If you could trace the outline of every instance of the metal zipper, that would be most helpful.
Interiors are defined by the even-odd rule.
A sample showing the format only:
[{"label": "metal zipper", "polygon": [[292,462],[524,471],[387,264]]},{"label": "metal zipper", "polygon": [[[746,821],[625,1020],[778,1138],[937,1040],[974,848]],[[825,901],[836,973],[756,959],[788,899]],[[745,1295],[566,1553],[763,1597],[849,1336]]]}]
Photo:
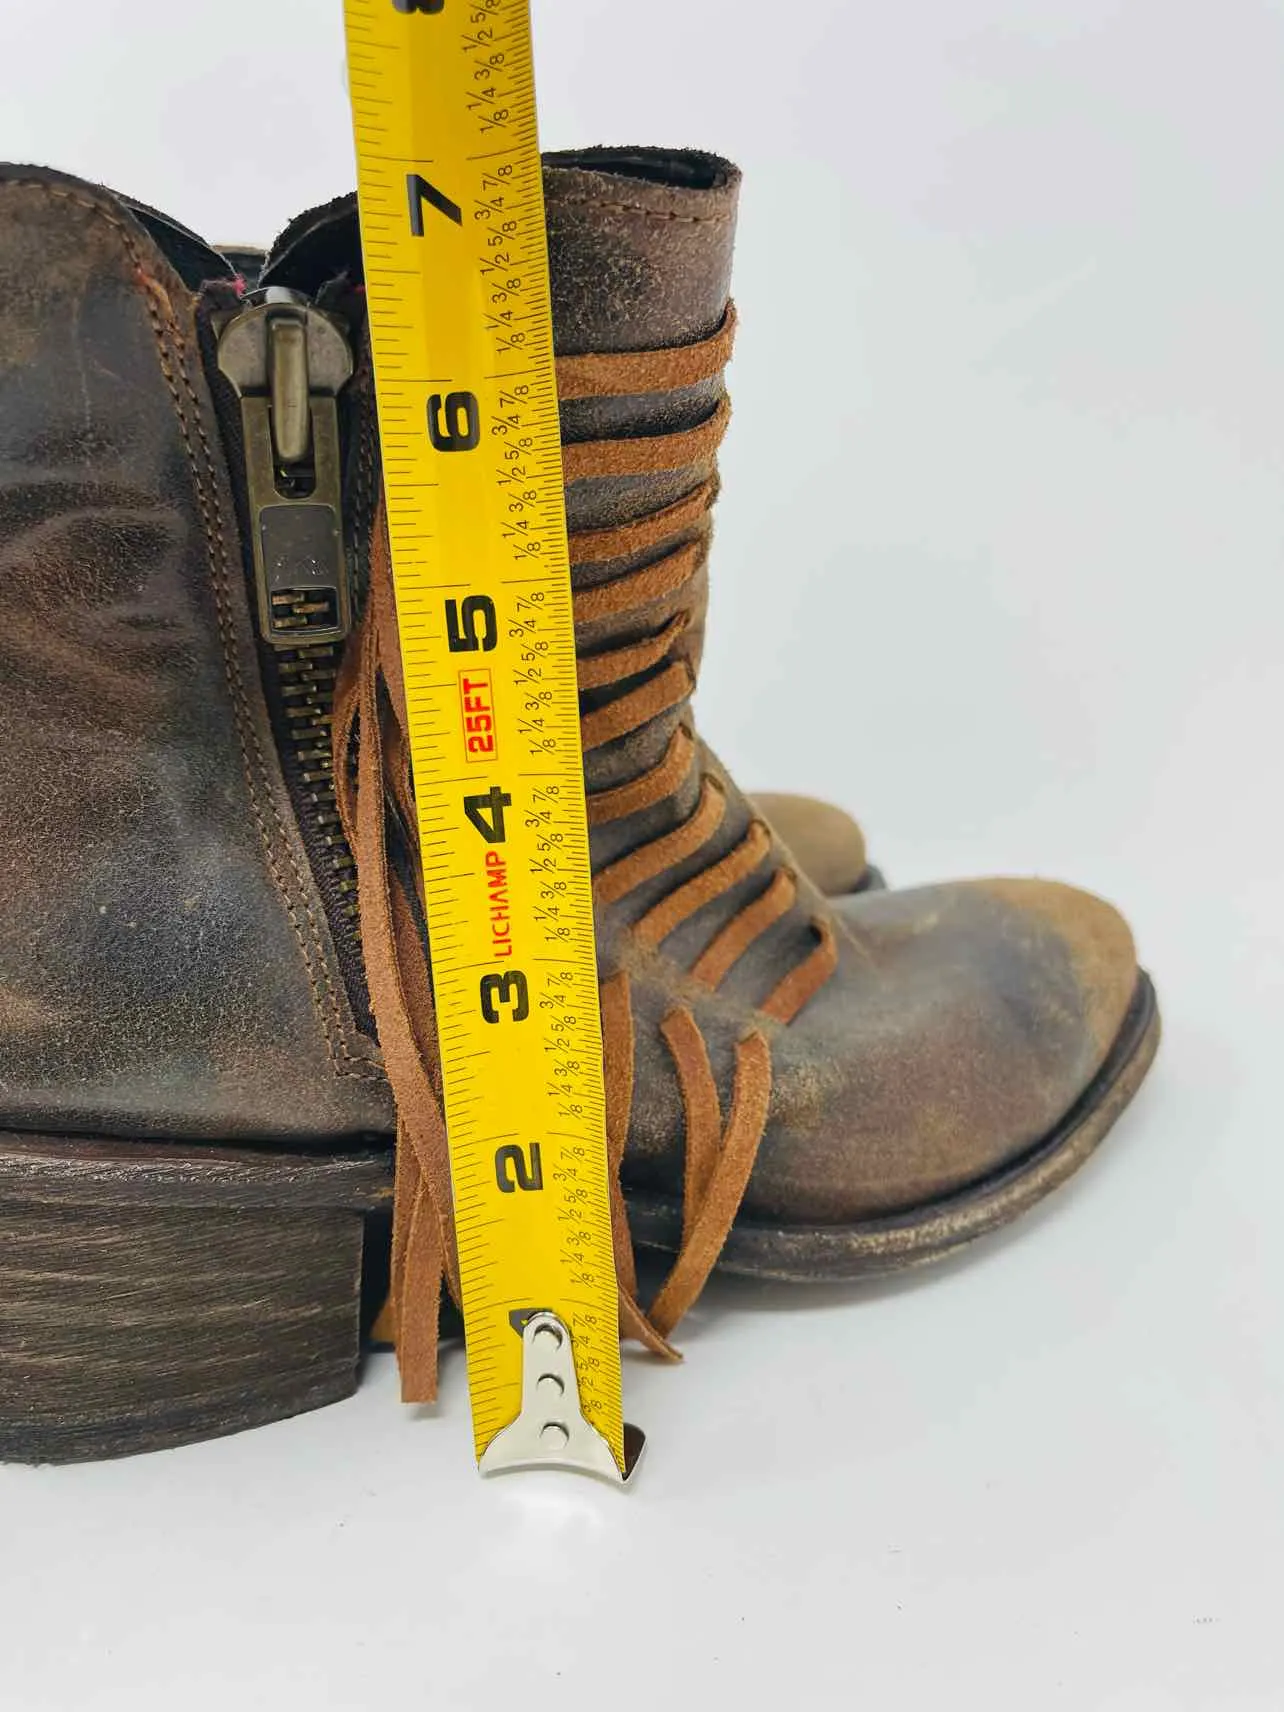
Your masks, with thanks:
[{"label": "metal zipper", "polygon": [[[255,295],[248,306],[217,327],[217,365],[239,400],[242,487],[251,545],[260,634],[271,652],[265,663],[268,695],[287,783],[331,924],[341,928],[339,950],[344,967],[360,966],[350,939],[357,921],[355,865],[337,812],[331,742],[333,703],[341,649],[352,623],[353,591],[344,538],[342,463],[337,397],[354,370],[351,346],[340,322],[296,291],[273,287]],[[367,1008],[364,992],[349,978],[349,990],[359,1021]]]},{"label": "metal zipper", "polygon": [[341,465],[336,398],[354,370],[351,348],[337,322],[298,292],[271,286],[260,300],[227,321],[219,335],[217,363],[239,397],[259,616],[263,636],[272,646],[294,648],[301,642],[339,642],[347,635],[351,622],[351,595],[342,534]]}]

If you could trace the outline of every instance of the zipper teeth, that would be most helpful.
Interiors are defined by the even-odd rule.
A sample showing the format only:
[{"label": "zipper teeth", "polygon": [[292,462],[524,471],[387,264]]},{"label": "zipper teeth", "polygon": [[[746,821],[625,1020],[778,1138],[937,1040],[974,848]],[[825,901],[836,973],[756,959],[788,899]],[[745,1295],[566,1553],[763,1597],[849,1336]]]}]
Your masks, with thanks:
[{"label": "zipper teeth", "polygon": [[353,923],[357,920],[355,863],[345,836],[337,808],[331,743],[334,696],[339,663],[337,647],[332,644],[315,644],[277,652],[286,737],[297,765],[303,809],[311,825],[318,852],[334,876],[339,912]]},{"label": "zipper teeth", "polygon": [[[287,648],[266,640],[256,616],[255,623],[263,691],[288,800],[334,943],[339,971],[357,1031],[373,1040],[375,1028],[368,1001],[361,950],[355,866],[338,814],[331,753],[334,696],[344,643],[308,641],[316,597],[295,590],[284,611],[280,598],[273,603],[276,626],[295,629],[298,643]],[[240,403],[218,363],[219,342],[227,322],[243,307],[212,291],[198,315],[203,363],[212,389],[240,533],[248,592],[253,605],[256,573],[251,548],[254,519],[250,516],[245,444]],[[345,504],[346,561],[355,596],[362,580],[361,528],[369,509],[368,480],[357,479],[354,510]],[[352,413],[350,405],[340,411],[340,431]]]}]

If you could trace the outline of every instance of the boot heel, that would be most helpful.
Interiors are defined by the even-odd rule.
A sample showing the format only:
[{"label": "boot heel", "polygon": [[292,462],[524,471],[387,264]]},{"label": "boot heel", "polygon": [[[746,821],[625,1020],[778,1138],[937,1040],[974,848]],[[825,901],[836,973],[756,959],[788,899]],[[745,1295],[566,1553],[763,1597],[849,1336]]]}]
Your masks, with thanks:
[{"label": "boot heel", "polygon": [[293,1415],[345,1397],[355,1389],[359,1348],[363,1226],[391,1200],[391,1167],[386,1155],[305,1157],[191,1146],[0,1135],[0,1459],[36,1463],[90,1460],[196,1441]]}]

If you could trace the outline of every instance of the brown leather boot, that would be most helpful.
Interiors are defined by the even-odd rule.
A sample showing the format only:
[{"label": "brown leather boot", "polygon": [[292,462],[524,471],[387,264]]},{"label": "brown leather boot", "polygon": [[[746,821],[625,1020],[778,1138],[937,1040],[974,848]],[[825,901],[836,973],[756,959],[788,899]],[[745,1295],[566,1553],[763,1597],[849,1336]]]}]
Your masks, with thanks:
[{"label": "brown leather boot", "polygon": [[[391,1202],[391,1102],[364,1006],[347,859],[326,837],[327,733],[291,750],[297,788],[315,795],[303,818],[283,776],[245,568],[245,540],[200,340],[212,337],[199,287],[231,270],[186,229],[100,189],[39,168],[0,167],[0,672],[8,728],[0,762],[0,1457],[42,1461],[112,1454],[230,1431],[342,1397],[354,1387],[364,1221]],[[320,691],[326,669],[319,649],[310,667],[273,673],[275,701],[292,681]]]},{"label": "brown leather boot", "polygon": [[[701,154],[619,149],[550,156],[546,184],[608,1079],[609,1128],[623,1192],[616,1219],[627,1326],[644,1337],[667,1336],[713,1267],[784,1278],[850,1277],[944,1254],[1029,1206],[1086,1158],[1140,1082],[1158,1039],[1154,999],[1122,919],[1100,901],[1051,882],[988,881],[826,903],[695,735],[690,706],[703,634],[715,452],[727,417],[721,378],[735,320],[727,299],[738,177],[728,163]],[[388,709],[380,749],[403,753],[386,548],[375,528],[369,602],[336,719],[339,780],[350,779],[359,707]],[[264,276],[314,293],[339,264],[357,267],[354,214],[339,207],[308,217],[285,236]],[[399,993],[427,987],[409,933],[396,934],[385,919],[362,918],[379,1028],[416,1035]],[[397,794],[398,764],[389,763],[383,785],[341,786],[341,806],[357,847],[362,897],[381,897],[404,866],[377,849],[384,796]],[[396,1295],[403,1325],[427,1319],[438,1288],[437,1259],[407,1252],[409,1199],[403,1200]],[[634,1240],[677,1256],[645,1319],[635,1301],[624,1208]],[[437,1135],[421,1141],[415,1194],[446,1207]],[[429,1106],[408,1051],[392,1078],[402,1115]],[[411,1395],[431,1390],[427,1361],[405,1372]]]},{"label": "brown leather boot", "polygon": [[[33,168],[0,169],[0,548],[6,568],[0,663],[10,714],[0,791],[0,1455],[40,1461],[119,1453],[252,1425],[342,1396],[355,1382],[363,1235],[391,1202],[391,1140],[404,1133],[395,1289],[412,1390],[430,1390],[438,1265],[407,1228],[414,1196],[439,1213],[449,1270],[449,1218],[434,1087],[406,1064],[431,1038],[431,1003],[415,912],[412,852],[384,802],[406,811],[404,771],[369,789],[369,756],[397,757],[396,694],[376,735],[368,714],[395,651],[355,216],[345,201],[293,223],[266,270],[309,355],[274,376],[310,435],[285,447],[266,407],[274,340],[247,322],[232,269],[184,228],[98,188]],[[730,322],[726,299],[737,184],[735,169],[704,155],[617,150],[550,162],[547,185],[596,882],[612,1146],[624,1191],[616,1209],[627,1325],[656,1345],[714,1265],[781,1277],[847,1277],[941,1254],[1020,1212],[1085,1158],[1139,1082],[1158,1035],[1152,996],[1120,918],[1093,898],[1038,882],[990,882],[828,904],[784,862],[776,841],[693,734],[689,704],[703,626],[705,558]],[[646,1318],[634,1301],[623,1202],[636,1239],[678,1256]],[[361,921],[345,822],[362,860]],[[263,517],[264,481],[293,506]]]}]

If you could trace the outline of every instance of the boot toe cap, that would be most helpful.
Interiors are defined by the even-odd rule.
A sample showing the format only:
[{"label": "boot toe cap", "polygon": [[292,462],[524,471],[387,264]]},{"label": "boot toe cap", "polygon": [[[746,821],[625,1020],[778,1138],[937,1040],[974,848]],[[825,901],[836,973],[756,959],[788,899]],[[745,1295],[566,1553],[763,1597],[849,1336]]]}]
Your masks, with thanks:
[{"label": "boot toe cap", "polygon": [[745,1203],[746,1214],[791,1222],[841,1223],[905,1213],[975,1186],[1047,1138],[1095,1080],[1127,1019],[1139,979],[1132,934],[1111,905],[1069,886],[1042,880],[985,880],[844,899],[833,907],[844,934],[839,971],[796,1021],[773,1041],[775,1084],[772,1115]]}]

